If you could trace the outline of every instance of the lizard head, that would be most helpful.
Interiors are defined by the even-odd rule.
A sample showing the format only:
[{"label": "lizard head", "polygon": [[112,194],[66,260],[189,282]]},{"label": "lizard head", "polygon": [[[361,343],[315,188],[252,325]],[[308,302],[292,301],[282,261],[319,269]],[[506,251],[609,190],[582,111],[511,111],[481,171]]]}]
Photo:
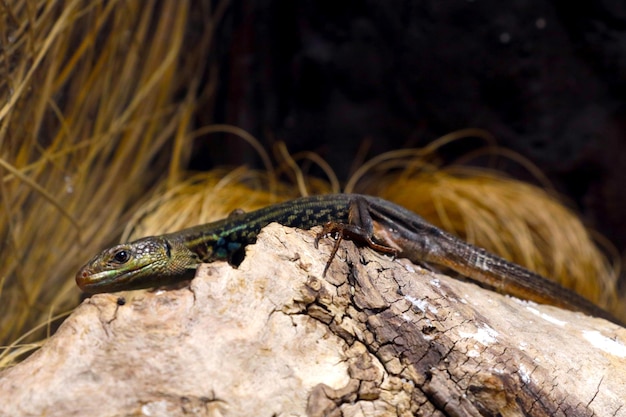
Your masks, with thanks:
[{"label": "lizard head", "polygon": [[80,269],[76,276],[77,285],[84,291],[88,293],[115,292],[114,291],[162,286],[192,278],[198,263],[197,257],[181,243],[173,243],[163,237],[147,237],[128,243],[117,245],[105,250],[93,258]]}]

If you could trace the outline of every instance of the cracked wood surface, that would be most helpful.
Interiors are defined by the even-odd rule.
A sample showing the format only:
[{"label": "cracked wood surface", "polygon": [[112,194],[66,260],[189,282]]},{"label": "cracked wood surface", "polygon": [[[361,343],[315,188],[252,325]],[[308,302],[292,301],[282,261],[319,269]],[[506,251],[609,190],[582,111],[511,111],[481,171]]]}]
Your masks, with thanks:
[{"label": "cracked wood surface", "polygon": [[[392,259],[344,241],[325,279],[321,276],[332,242],[322,242],[318,251],[313,245],[314,233],[270,225],[260,235],[257,244],[249,246],[246,258],[237,270],[225,263],[204,265],[190,285],[164,291],[143,291],[96,295],[82,303],[41,350],[22,363],[0,374],[0,416],[186,416],[272,416],[303,415],[379,416],[383,415],[464,416],[626,416],[626,330],[606,321],[547,306],[541,306],[486,291],[474,285],[426,271],[406,261]],[[119,296],[125,297],[125,305],[117,305]]]}]

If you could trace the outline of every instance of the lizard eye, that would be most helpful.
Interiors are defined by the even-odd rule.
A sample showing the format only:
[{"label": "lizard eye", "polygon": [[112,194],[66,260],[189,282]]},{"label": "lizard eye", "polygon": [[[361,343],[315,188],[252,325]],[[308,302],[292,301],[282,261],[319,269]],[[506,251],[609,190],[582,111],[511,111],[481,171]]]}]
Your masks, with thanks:
[{"label": "lizard eye", "polygon": [[114,254],[113,259],[118,263],[123,264],[121,263],[126,263],[130,258],[130,254],[126,251],[124,250],[120,250]]}]

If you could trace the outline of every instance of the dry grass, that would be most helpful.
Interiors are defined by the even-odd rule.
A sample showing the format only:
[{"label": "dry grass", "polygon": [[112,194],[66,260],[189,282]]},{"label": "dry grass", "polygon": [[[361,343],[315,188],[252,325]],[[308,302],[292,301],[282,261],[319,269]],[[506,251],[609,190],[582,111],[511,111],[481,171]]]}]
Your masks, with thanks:
[{"label": "dry grass", "polygon": [[[45,328],[57,314],[70,311],[77,303],[79,294],[73,282],[73,274],[84,260],[117,237],[136,204],[164,174],[177,178],[188,157],[189,121],[196,109],[197,86],[205,70],[215,19],[219,19],[219,9],[213,13],[208,2],[200,13],[190,10],[190,3],[172,0],[156,2],[71,0],[62,1],[24,1],[2,2],[0,6],[0,34],[3,47],[0,56],[0,93],[4,104],[0,109],[0,231],[2,256],[0,266],[0,341],[7,345],[37,326]],[[21,349],[5,351],[3,363],[9,363],[13,355],[28,351],[33,346],[24,344]],[[204,20],[194,23],[203,31],[189,34],[188,28],[199,15]],[[21,342],[41,338],[41,331]],[[204,97],[211,92],[211,86],[206,86]]]},{"label": "dry grass", "polygon": [[[213,31],[228,0],[213,2],[68,0],[63,2],[23,0],[0,4],[0,92],[2,104],[0,117],[0,343],[9,346],[0,356],[0,367],[7,366],[38,346],[45,334],[80,301],[73,274],[83,262],[106,245],[118,241],[125,225],[132,220],[122,239],[172,230],[222,217],[236,207],[253,209],[297,194],[337,191],[339,182],[329,173],[331,184],[309,178],[298,170],[297,157],[330,171],[316,155],[308,153],[290,158],[283,148],[279,152],[286,162],[277,169],[279,175],[286,175],[299,186],[288,188],[267,177],[243,170],[214,172],[190,177],[184,172],[195,136],[225,129],[237,134],[234,127],[204,127],[192,132],[191,120],[198,111],[211,112],[213,84],[199,88],[201,79],[216,79],[208,69]],[[384,196],[414,209],[426,218],[549,276],[553,276],[596,299],[607,301],[615,276],[576,218],[545,193],[533,187],[496,177],[430,169],[423,157],[432,153],[430,149],[383,158],[365,167],[376,181],[358,190]],[[600,277],[600,286],[591,285],[586,277]],[[254,143],[244,132],[238,135]]]}]

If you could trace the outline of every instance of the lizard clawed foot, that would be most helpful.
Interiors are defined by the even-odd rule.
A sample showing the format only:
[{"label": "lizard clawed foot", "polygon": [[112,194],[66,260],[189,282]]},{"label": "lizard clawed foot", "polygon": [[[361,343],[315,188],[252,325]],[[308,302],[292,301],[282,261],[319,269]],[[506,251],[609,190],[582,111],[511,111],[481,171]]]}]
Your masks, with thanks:
[{"label": "lizard clawed foot", "polygon": [[358,244],[367,246],[379,252],[389,254],[395,257],[398,254],[396,249],[376,243],[372,238],[372,233],[359,225],[331,222],[327,222],[322,229],[317,235],[314,242],[316,249],[320,239],[330,235],[334,235],[336,240],[322,275],[324,277],[328,269],[338,250],[340,244],[343,239],[351,240]]}]

